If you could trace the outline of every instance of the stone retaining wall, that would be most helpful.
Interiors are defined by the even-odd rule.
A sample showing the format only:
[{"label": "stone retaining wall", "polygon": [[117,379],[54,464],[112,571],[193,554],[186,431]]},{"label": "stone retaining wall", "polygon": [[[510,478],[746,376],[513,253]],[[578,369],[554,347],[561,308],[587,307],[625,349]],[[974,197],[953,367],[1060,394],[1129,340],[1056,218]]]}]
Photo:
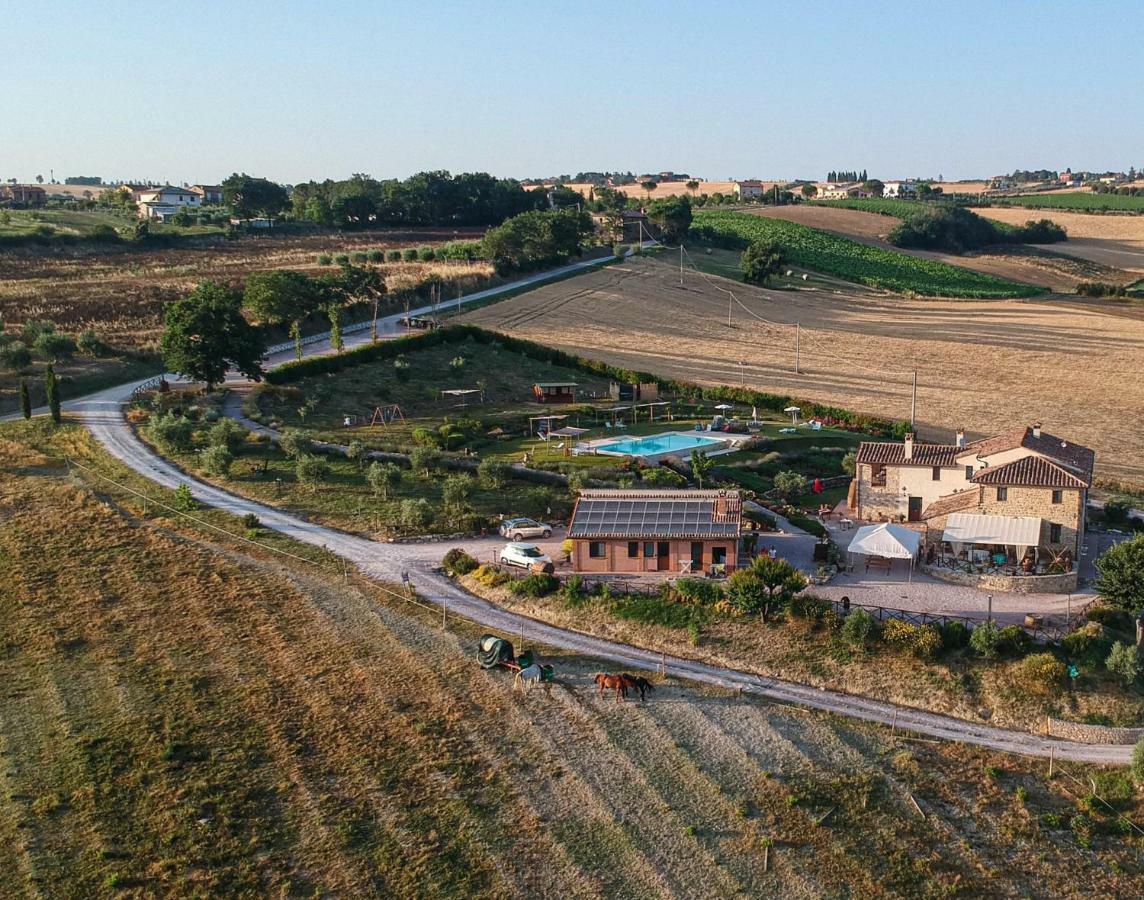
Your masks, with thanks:
[{"label": "stone retaining wall", "polygon": [[1077,591],[1079,574],[1075,571],[1056,575],[1033,575],[1011,576],[984,573],[973,574],[923,565],[921,570],[935,578],[947,582],[1000,593],[1017,593],[1021,594],[1042,593],[1072,593]]},{"label": "stone retaining wall", "polygon": [[1144,736],[1144,728],[1114,727],[1066,721],[1049,718],[1048,723],[1049,734],[1054,737],[1085,743],[1097,744],[1134,745]]}]

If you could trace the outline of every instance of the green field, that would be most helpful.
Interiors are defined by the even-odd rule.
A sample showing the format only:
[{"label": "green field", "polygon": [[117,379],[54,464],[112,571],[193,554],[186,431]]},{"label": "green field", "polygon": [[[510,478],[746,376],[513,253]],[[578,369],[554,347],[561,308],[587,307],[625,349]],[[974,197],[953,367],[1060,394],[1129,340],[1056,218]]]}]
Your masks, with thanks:
[{"label": "green field", "polygon": [[1102,212],[1106,211],[1144,213],[1144,196],[1130,196],[1115,194],[1100,194],[1083,192],[1056,194],[1037,194],[1000,198],[991,201],[992,205],[1067,210],[1082,212]]},{"label": "green field", "polygon": [[865,198],[863,199],[829,200],[811,201],[810,205],[850,209],[898,218],[903,218],[926,207],[926,204],[917,201],[888,198]]},{"label": "green field", "polygon": [[136,221],[133,217],[107,210],[96,210],[88,211],[61,209],[20,210],[16,209],[0,211],[0,236],[20,236],[34,233],[38,228],[51,227],[56,234],[87,235],[96,227],[102,225],[109,226],[117,230],[130,229]]},{"label": "green field", "polygon": [[724,246],[742,247],[757,238],[780,242],[792,264],[878,288],[921,295],[988,299],[1033,296],[1043,292],[1038,287],[1013,283],[996,277],[897,252],[864,245],[808,227],[776,219],[767,219],[734,212],[700,210],[695,214],[691,233],[694,237]]}]

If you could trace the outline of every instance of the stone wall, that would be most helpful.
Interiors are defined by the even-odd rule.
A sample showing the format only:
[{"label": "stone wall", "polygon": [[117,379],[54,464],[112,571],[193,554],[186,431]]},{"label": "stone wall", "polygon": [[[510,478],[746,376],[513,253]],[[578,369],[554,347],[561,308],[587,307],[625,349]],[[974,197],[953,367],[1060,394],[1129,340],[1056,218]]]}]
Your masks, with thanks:
[{"label": "stone wall", "polygon": [[947,582],[999,593],[1031,594],[1036,593],[1072,593],[1077,590],[1078,576],[1077,571],[1056,575],[1009,576],[997,574],[973,574],[923,565],[921,570],[935,578]]},{"label": "stone wall", "polygon": [[1048,718],[1048,732],[1050,736],[1084,743],[1097,744],[1133,745],[1144,736],[1144,728],[1113,727],[1066,721]]},{"label": "stone wall", "polygon": [[[1039,546],[1059,551],[1068,548],[1076,562],[1079,548],[1078,536],[1085,500],[1085,491],[1073,489],[1062,489],[1062,503],[1052,504],[1052,488],[1011,486],[1007,488],[1007,499],[1003,501],[997,500],[998,487],[993,485],[986,485],[982,491],[983,495],[977,512],[987,515],[1037,517],[1043,519]],[[1061,525],[1061,539],[1057,542],[1050,542],[1050,527],[1052,523]]]}]

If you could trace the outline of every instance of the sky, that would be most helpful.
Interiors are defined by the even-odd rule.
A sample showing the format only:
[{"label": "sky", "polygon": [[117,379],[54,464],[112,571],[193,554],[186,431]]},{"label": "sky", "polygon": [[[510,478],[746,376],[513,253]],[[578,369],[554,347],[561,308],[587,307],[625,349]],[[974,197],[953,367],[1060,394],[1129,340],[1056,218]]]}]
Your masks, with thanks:
[{"label": "sky", "polygon": [[686,172],[704,178],[824,178],[830,169],[866,169],[872,177],[978,178],[1029,168],[1106,170],[1144,167],[1144,19],[1140,2],[811,2],[501,2],[386,2],[382,0],[123,2],[116,0],[0,0],[6,38],[0,64],[0,179],[97,175],[110,179],[213,183],[238,170],[288,183],[363,174],[402,178],[421,170],[479,171],[520,178],[609,170]]}]

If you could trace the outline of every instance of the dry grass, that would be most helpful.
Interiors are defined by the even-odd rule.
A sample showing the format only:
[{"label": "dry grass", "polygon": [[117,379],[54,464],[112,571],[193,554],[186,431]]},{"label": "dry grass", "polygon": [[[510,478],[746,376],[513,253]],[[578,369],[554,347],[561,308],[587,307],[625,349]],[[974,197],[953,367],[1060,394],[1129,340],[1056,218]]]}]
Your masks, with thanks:
[{"label": "dry grass", "polygon": [[[761,289],[712,277],[710,282],[691,272],[682,290],[672,261],[643,258],[562,284],[547,286],[465,315],[462,320],[631,368],[711,385],[747,383],[758,388],[890,417],[909,418],[911,371],[918,366],[918,420],[925,439],[951,439],[958,424],[979,436],[1040,419],[1051,432],[1096,448],[1098,473],[1130,482],[1144,483],[1144,431],[1133,424],[1134,412],[1144,408],[1144,383],[1138,373],[1144,354],[1144,318],[1115,305],[1055,302],[913,300],[842,288],[792,292]],[[801,323],[802,373],[794,374],[794,323]],[[750,312],[732,303],[734,327],[727,329],[728,297],[725,288],[731,288]]]},{"label": "dry grass", "polygon": [[1108,214],[1097,214],[1057,210],[990,207],[973,209],[982,216],[1011,224],[1021,224],[1031,219],[1047,217],[1067,229],[1069,239],[1065,244],[1055,245],[1055,249],[1102,264],[1132,271],[1138,274],[1144,272],[1144,216]]},{"label": "dry grass", "polygon": [[[665,682],[644,706],[599,701],[590,685],[593,661],[548,654],[562,676],[552,691],[514,697],[506,672],[481,673],[473,660],[476,632],[385,601],[376,590],[254,555],[171,520],[149,518],[111,487],[70,480],[60,465],[29,448],[29,442],[82,455],[94,453],[83,432],[6,426],[0,432],[0,742],[4,755],[0,801],[0,894],[7,896],[102,896],[119,889],[140,896],[764,896],[927,896],[959,890],[970,895],[1056,897],[1130,894],[1140,872],[1135,853],[1096,813],[1092,850],[1079,847],[1070,832],[1038,823],[1046,811],[1068,818],[1078,810],[1069,782],[1044,780],[1044,765],[955,746],[903,742],[882,729]],[[131,479],[101,456],[88,461]]]},{"label": "dry grass", "polygon": [[[839,234],[859,242],[992,275],[1016,282],[1047,287],[1054,291],[1072,293],[1080,281],[1102,281],[1122,283],[1134,280],[1134,275],[1089,259],[1083,246],[1073,254],[1073,242],[1053,245],[1049,253],[1034,248],[1017,246],[1001,251],[964,255],[893,247],[886,239],[889,232],[898,222],[896,218],[859,210],[822,206],[788,206],[749,210],[752,214],[785,220]],[[1015,219],[1021,223],[1036,217],[1027,215]],[[1058,220],[1055,211],[1051,218]]]},{"label": "dry grass", "polygon": [[[151,349],[158,339],[163,305],[187,292],[203,279],[238,283],[250,272],[288,267],[317,274],[331,269],[316,264],[318,254],[337,254],[377,248],[395,248],[440,244],[455,237],[470,238],[477,235],[438,231],[375,232],[367,234],[290,237],[248,237],[235,240],[209,239],[194,247],[118,252],[10,252],[0,255],[0,316],[10,327],[32,318],[51,319],[65,332],[93,328],[118,347]],[[406,289],[428,274],[440,274],[450,283],[444,295],[451,296],[458,286],[491,274],[491,267],[484,263],[401,263],[386,263],[383,267],[390,290]]]}]

